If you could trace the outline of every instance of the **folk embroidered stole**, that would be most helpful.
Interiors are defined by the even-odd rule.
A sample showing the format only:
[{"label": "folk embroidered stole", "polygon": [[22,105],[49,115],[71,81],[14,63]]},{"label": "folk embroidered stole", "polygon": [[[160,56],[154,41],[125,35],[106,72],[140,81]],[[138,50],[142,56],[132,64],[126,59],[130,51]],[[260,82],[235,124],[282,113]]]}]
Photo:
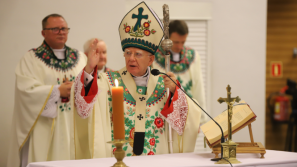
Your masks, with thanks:
[{"label": "folk embroidered stole", "polygon": [[130,73],[125,69],[127,68],[123,68],[123,69],[119,71],[120,74],[124,83],[128,89],[132,96],[136,102],[135,121],[135,132],[134,137],[133,152],[137,155],[141,155],[143,151],[144,146],[145,130],[145,124],[146,120],[145,116],[146,112],[146,103],[149,98],[149,97],[153,92],[158,79],[159,78],[151,75],[150,75],[147,87],[147,91],[145,95],[142,95],[137,92],[137,87],[133,78]]}]

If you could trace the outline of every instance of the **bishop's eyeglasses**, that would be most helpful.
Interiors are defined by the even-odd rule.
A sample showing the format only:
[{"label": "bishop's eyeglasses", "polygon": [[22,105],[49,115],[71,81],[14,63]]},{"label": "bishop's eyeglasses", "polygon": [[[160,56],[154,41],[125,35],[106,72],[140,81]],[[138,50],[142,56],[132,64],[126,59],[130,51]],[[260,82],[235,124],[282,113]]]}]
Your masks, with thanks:
[{"label": "bishop's eyeglasses", "polygon": [[54,33],[56,34],[60,33],[60,31],[64,33],[68,33],[70,29],[70,28],[63,27],[61,28],[56,27],[54,28],[45,28],[42,30],[50,30]]},{"label": "bishop's eyeglasses", "polygon": [[133,54],[135,58],[139,59],[143,57],[145,56],[143,55],[147,55],[143,53],[138,51],[134,52],[133,52],[129,50],[125,50],[124,53],[124,57],[129,58],[133,55],[131,54]]}]

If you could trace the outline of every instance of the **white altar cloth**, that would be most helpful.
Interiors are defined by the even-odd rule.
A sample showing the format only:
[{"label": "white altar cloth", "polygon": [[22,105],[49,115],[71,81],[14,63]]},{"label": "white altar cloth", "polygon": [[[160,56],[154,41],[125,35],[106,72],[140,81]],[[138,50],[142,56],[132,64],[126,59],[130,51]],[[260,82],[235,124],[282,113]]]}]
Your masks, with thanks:
[{"label": "white altar cloth", "polygon": [[[159,166],[166,167],[211,167],[226,166],[230,166],[230,164],[218,165],[209,159],[214,158],[214,154],[210,153],[182,153],[180,154],[167,154],[159,155],[145,156],[125,157],[123,161],[130,167],[155,167]],[[233,166],[248,167],[297,167],[297,153],[288,152],[280,151],[266,150],[265,158],[260,160],[260,154],[247,154],[249,153],[241,154],[237,154],[237,159],[243,163],[239,164],[233,164]],[[56,161],[40,162],[31,163],[26,167],[110,167],[116,162],[116,158],[101,158],[97,159],[73,160],[60,161]]]}]

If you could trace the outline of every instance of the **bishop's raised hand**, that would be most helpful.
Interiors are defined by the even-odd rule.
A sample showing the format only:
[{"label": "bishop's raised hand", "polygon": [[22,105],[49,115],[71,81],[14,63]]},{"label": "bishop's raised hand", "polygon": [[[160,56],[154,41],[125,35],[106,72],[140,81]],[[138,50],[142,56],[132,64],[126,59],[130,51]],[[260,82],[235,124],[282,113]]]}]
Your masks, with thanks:
[{"label": "bishop's raised hand", "polygon": [[98,39],[94,39],[91,43],[89,47],[89,50],[87,58],[88,58],[86,68],[85,66],[85,70],[87,73],[91,73],[96,66],[99,62],[99,50],[97,49]]}]

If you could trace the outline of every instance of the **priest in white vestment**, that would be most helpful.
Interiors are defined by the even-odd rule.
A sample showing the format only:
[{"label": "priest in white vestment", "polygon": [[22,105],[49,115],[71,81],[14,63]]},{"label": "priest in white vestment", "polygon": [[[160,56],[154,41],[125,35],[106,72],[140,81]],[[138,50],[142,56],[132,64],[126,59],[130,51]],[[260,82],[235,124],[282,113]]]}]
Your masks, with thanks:
[{"label": "priest in white vestment", "polygon": [[[197,100],[200,106],[206,111],[206,105],[204,84],[203,80],[202,71],[201,60],[198,51],[184,45],[187,39],[189,32],[188,27],[185,21],[179,20],[174,20],[169,23],[169,38],[173,41],[173,45],[171,49],[168,54],[170,54],[170,71],[176,75],[177,79],[188,94],[190,96]],[[166,52],[161,47],[156,51],[155,56],[155,60],[152,67],[158,69],[162,72],[165,72],[165,58]],[[208,118],[206,114],[202,112],[200,123],[202,124],[206,122]]]},{"label": "priest in white vestment", "polygon": [[73,112],[71,112],[70,95],[71,86],[76,76],[83,68],[86,64],[86,59],[84,54],[65,45],[69,29],[65,20],[61,15],[55,14],[51,14],[43,19],[42,23],[43,27],[42,34],[44,37],[44,41],[39,47],[29,50],[22,58],[18,64],[15,71],[16,76],[15,93],[15,103],[12,124],[11,146],[10,144],[7,167],[24,167],[31,162],[58,160],[68,160],[74,158],[74,150],[71,150],[71,144],[70,131],[73,131]]},{"label": "priest in white vestment", "polygon": [[[106,143],[114,139],[113,119],[118,115],[113,115],[112,104],[112,95],[111,88],[115,86],[116,78],[124,90],[124,96],[123,103],[124,107],[125,139],[131,139],[133,142],[125,144],[123,147],[127,156],[138,155],[148,155],[165,154],[169,153],[168,140],[168,123],[173,130],[173,153],[193,152],[200,122],[201,110],[165,75],[153,76],[150,67],[155,58],[154,54],[158,48],[163,36],[163,31],[162,24],[157,15],[147,6],[145,2],[141,2],[128,13],[125,16],[119,26],[119,31],[126,64],[127,66],[118,71],[110,71],[100,75],[99,79],[96,79],[97,74],[96,65],[99,60],[99,56],[96,48],[97,40],[92,43],[93,48],[89,53],[87,65],[75,80],[73,92],[76,96],[72,99],[75,104],[75,129],[74,138],[75,142],[76,158],[83,158],[86,153],[92,158],[111,157],[116,148],[112,145]],[[168,74],[172,79],[176,81],[174,74],[170,72]],[[170,92],[167,99],[165,88],[169,88]],[[85,129],[81,127],[83,120]],[[87,148],[81,146],[87,144]]]}]

